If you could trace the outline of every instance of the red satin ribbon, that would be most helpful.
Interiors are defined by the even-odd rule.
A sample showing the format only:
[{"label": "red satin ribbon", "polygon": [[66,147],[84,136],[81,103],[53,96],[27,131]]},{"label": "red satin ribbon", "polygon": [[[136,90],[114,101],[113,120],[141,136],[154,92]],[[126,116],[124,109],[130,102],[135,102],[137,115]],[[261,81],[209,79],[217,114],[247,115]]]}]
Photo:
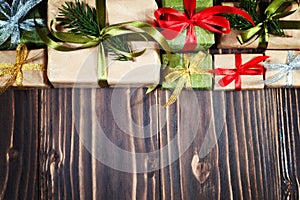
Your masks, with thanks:
[{"label": "red satin ribbon", "polygon": [[221,16],[215,16],[222,14],[236,14],[241,16],[248,20],[254,27],[255,25],[250,15],[246,12],[240,9],[228,6],[215,6],[207,8],[199,12],[195,13],[196,4],[196,0],[184,0],[185,13],[181,13],[175,9],[169,8],[160,8],[155,11],[155,16],[157,24],[163,29],[162,33],[167,40],[171,40],[177,37],[183,30],[187,29],[186,39],[183,51],[190,51],[195,49],[197,45],[197,40],[196,35],[194,30],[194,26],[199,26],[209,31],[219,33],[230,33],[230,23],[225,17]]},{"label": "red satin ribbon", "polygon": [[217,68],[211,71],[213,73],[217,75],[225,75],[222,79],[218,80],[220,81],[218,82],[220,86],[224,87],[231,83],[231,82],[235,80],[235,89],[237,90],[241,90],[241,75],[263,75],[264,73],[264,68],[262,65],[258,64],[269,57],[270,56],[259,56],[251,60],[244,64],[242,64],[242,59],[241,54],[235,54],[235,61],[236,69],[229,69]]}]

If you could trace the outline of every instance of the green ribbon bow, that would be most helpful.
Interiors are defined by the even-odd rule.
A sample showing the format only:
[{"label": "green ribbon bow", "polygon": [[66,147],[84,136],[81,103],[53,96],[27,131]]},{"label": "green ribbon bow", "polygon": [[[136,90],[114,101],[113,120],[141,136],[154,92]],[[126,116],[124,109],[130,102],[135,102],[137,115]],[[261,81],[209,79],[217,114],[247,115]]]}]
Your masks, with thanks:
[{"label": "green ribbon bow", "polygon": [[285,29],[300,29],[300,21],[279,21],[278,20],[289,15],[293,14],[296,10],[290,11],[285,11],[289,6],[295,3],[297,3],[293,0],[274,0],[266,9],[264,12],[264,20],[255,26],[242,32],[241,34],[237,36],[238,41],[242,44],[244,44],[248,42],[256,36],[255,41],[258,37],[259,39],[259,48],[265,48],[268,46],[269,30],[269,24],[275,21],[278,21],[280,26],[280,28]]},{"label": "green ribbon bow", "polygon": [[125,52],[118,49],[108,42],[109,38],[120,35],[133,33],[141,36],[147,40],[146,37],[147,35],[153,38],[169,55],[170,53],[170,48],[167,42],[161,34],[154,28],[150,25],[143,22],[136,21],[120,23],[111,25],[106,25],[106,0],[96,0],[96,8],[97,20],[99,32],[99,36],[90,36],[72,33],[73,32],[60,32],[52,28],[57,23],[57,19],[53,19],[50,24],[50,33],[56,38],[63,42],[69,43],[82,44],[81,46],[77,47],[72,47],[61,44],[56,42],[49,37],[44,33],[37,26],[37,31],[42,40],[50,47],[56,50],[63,51],[71,51],[99,46],[98,55],[98,62],[102,64],[98,66],[98,82],[101,87],[107,87],[107,74],[105,57],[105,53],[103,44],[104,40],[108,46],[116,52],[125,56],[129,58],[134,58],[139,56],[143,54],[146,50],[146,48],[140,51],[136,52]]}]

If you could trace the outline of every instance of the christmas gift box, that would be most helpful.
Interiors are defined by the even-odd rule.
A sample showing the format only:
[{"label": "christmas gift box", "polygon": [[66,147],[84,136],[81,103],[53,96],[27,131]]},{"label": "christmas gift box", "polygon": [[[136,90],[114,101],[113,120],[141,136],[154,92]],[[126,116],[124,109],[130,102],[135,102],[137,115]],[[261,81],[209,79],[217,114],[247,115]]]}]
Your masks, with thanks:
[{"label": "christmas gift box", "polygon": [[[211,47],[215,42],[214,35],[214,33],[208,31],[198,26],[196,26],[195,28],[194,26],[195,35],[197,39],[197,45],[194,50],[207,49]],[[168,40],[169,44],[172,49],[172,51],[176,52],[181,51],[184,47],[187,35],[187,30],[185,30],[180,34],[173,40]],[[163,0],[162,2],[162,6],[168,8],[172,8],[178,10],[178,11],[183,13],[185,8],[184,5],[184,1],[182,0]],[[213,6],[213,1],[211,0],[196,0],[196,8],[195,8],[197,11],[205,9],[205,8]]]},{"label": "christmas gift box", "polygon": [[19,44],[16,50],[0,51],[0,93],[3,93],[7,88],[11,86],[24,87],[49,87],[47,80],[46,73],[46,66],[45,49],[28,50],[25,44]]},{"label": "christmas gift box", "polygon": [[239,9],[226,6],[213,6],[213,0],[177,0],[173,1],[169,0],[164,0],[163,3],[164,8],[160,8],[155,11],[156,25],[162,29],[161,32],[168,41],[172,51],[174,52],[189,51],[196,51],[210,48],[215,42],[214,37],[214,33],[230,33],[230,25],[226,18],[220,15],[228,13],[236,14],[247,19],[249,21],[254,25],[252,19],[247,13]]},{"label": "christmas gift box", "polygon": [[[212,89],[212,76],[210,72],[212,68],[212,56],[201,51],[197,53],[185,53],[171,54],[170,58],[165,54],[162,55],[163,60],[163,64],[165,68],[164,80],[162,84],[162,88],[169,89],[175,89],[172,95],[168,101],[166,105],[170,105],[175,102],[180,93],[183,88],[191,89],[205,89],[207,90]],[[169,63],[168,67],[165,66]]]},{"label": "christmas gift box", "polygon": [[269,56],[264,65],[266,69],[265,76],[265,81],[266,87],[277,88],[288,87],[286,88],[296,87],[300,87],[300,51],[283,51],[267,50],[266,52],[265,50],[265,55]]},{"label": "christmas gift box", "polygon": [[261,54],[225,54],[221,55],[214,55],[214,70],[211,72],[215,74],[215,79],[214,90],[231,90],[252,89],[260,89],[264,88],[264,84],[263,80],[264,74],[264,68],[262,62],[268,57]]},{"label": "christmas gift box", "polygon": [[0,93],[4,92],[9,86],[28,87],[48,87],[46,75],[46,58],[45,45],[41,39],[40,39],[35,31],[35,23],[44,26],[40,29],[45,29],[45,17],[42,10],[47,8],[41,0],[36,1],[30,0],[24,2],[19,0],[15,0],[10,4],[5,1],[1,2],[0,17],[1,24],[0,29]]},{"label": "christmas gift box", "polygon": [[[93,16],[98,16],[98,13],[105,15],[105,6],[107,9],[106,19],[102,16],[101,20],[94,19],[90,26],[95,29],[93,31],[81,29],[84,33],[79,36],[70,32],[59,32],[58,29],[52,29],[53,36],[61,40],[67,42],[67,44],[59,44],[52,41],[47,44],[52,48],[49,48],[48,71],[49,80],[53,83],[55,87],[64,87],[68,86],[77,87],[98,87],[97,82],[101,87],[110,85],[121,86],[127,86],[154,85],[158,83],[160,61],[158,55],[158,46],[151,41],[147,40],[147,36],[153,37],[164,48],[163,37],[156,36],[160,33],[150,25],[143,22],[132,21],[138,19],[138,20],[149,21],[153,20],[149,12],[157,7],[154,1],[146,6],[135,1],[135,10],[127,6],[134,4],[133,1],[122,1],[122,10],[116,11],[112,9],[113,5],[117,5],[117,1],[109,1],[107,6],[105,1],[91,1],[87,1],[93,6],[97,3],[95,11],[86,7],[86,5],[78,1],[74,4],[70,3],[64,7],[75,9],[77,4],[79,8],[84,6],[88,14],[94,12]],[[48,2],[49,21],[58,15],[59,9],[65,1],[56,1],[55,3]],[[145,41],[129,41],[125,38],[137,38],[141,36]],[[135,29],[142,28],[150,30],[150,33],[142,32],[136,33]],[[69,43],[78,43],[83,45],[80,47],[69,47]],[[133,22],[124,22],[120,24],[115,24],[124,18]],[[114,25],[107,25],[106,20],[113,21]],[[148,18],[144,15],[138,17],[136,16],[143,13],[148,13]],[[111,56],[111,52],[120,56],[113,57]],[[49,27],[55,26],[52,21]],[[112,17],[112,15],[118,15],[118,18]],[[126,27],[134,27],[127,30]],[[83,41],[78,42],[76,38]],[[152,67],[141,67],[147,65]],[[138,72],[140,76],[135,76]],[[68,19],[76,18],[73,16]],[[70,40],[69,34],[72,35]],[[132,13],[136,11],[136,15]],[[59,21],[65,23],[67,21]],[[128,12],[125,12],[126,7]],[[129,75],[131,80],[128,80]]]},{"label": "christmas gift box", "polygon": [[[279,49],[300,49],[300,11],[297,4],[288,2],[284,0],[275,0],[264,9],[263,6],[258,7],[258,4],[247,4],[243,7],[249,7],[249,11],[252,10],[252,16],[256,24],[254,28],[249,24],[242,22],[236,17],[228,18],[231,23],[232,29],[231,33],[218,35],[219,36],[217,48],[256,48]],[[230,6],[239,6],[235,3],[223,3],[223,5]],[[260,15],[257,14],[261,11],[265,11]],[[254,12],[256,5],[258,9]],[[291,4],[287,8],[287,4]],[[245,0],[242,3],[247,1]],[[284,9],[284,12],[281,10]]]}]

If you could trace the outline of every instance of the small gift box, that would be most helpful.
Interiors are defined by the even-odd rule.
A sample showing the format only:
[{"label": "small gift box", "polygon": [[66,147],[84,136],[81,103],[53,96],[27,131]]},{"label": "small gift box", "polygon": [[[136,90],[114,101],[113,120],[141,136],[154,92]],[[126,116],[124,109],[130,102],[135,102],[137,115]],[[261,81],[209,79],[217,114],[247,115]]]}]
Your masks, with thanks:
[{"label": "small gift box", "polygon": [[265,50],[265,55],[270,56],[266,61],[264,67],[265,65],[266,70],[265,75],[265,81],[266,87],[276,88],[289,87],[287,88],[296,87],[300,87],[300,51],[283,51],[267,50],[266,52]]},{"label": "small gift box", "polygon": [[212,89],[212,76],[210,72],[212,68],[212,56],[201,51],[197,52],[199,53],[171,54],[170,58],[165,54],[162,55],[163,59],[163,63],[165,67],[169,62],[169,67],[165,70],[167,71],[165,75],[164,80],[162,84],[162,88],[169,89],[174,89],[174,92],[170,98],[166,105],[170,105],[175,102],[180,93],[183,88],[192,89],[190,88],[197,89],[208,89],[206,90]]},{"label": "small gift box", "polygon": [[27,50],[27,46],[23,44],[19,44],[16,50],[0,51],[0,93],[4,92],[7,88],[11,86],[24,87],[49,87],[46,75],[46,65],[45,50],[43,49],[31,50]]},{"label": "small gift box", "polygon": [[212,71],[215,75],[215,79],[214,90],[229,90],[252,89],[260,89],[264,88],[264,84],[263,80],[264,74],[264,70],[263,65],[260,63],[267,58],[267,56],[263,56],[260,54],[224,54],[222,55],[214,55],[214,70]]},{"label": "small gift box", "polygon": [[[262,18],[262,20],[256,22],[256,28],[252,27],[252,26],[245,30],[233,30],[228,34],[224,34],[218,35],[218,41],[217,48],[256,48],[279,49],[300,49],[300,11],[297,4],[292,4],[283,11],[285,12],[280,11],[284,5],[285,1],[279,0],[275,0],[265,9],[263,17],[255,17],[259,19]],[[281,13],[279,12],[286,14],[291,11],[296,11],[286,16],[280,18],[276,17]],[[231,6],[237,6],[236,3],[223,2],[222,5]],[[272,34],[274,27],[277,27],[276,35]],[[231,22],[232,27],[236,25]]]},{"label": "small gift box", "polygon": [[212,6],[213,4],[212,0],[180,0],[173,1],[169,0],[164,0],[163,5],[167,8],[160,8],[155,11],[156,24],[162,29],[161,32],[168,41],[172,51],[177,52],[181,51],[186,52],[207,49],[215,43],[214,37],[214,33],[229,33],[230,29],[230,25],[226,18],[221,14],[236,14],[245,18],[253,24],[253,22],[249,14],[242,10],[226,6]]},{"label": "small gift box", "polygon": [[[195,36],[197,40],[197,45],[193,50],[198,51],[196,50],[206,49],[210,48],[215,42],[214,37],[214,33],[208,31],[198,26],[194,27]],[[187,35],[187,30],[183,30],[175,39],[169,40],[168,41],[169,44],[172,50],[172,51],[177,52],[181,51],[184,47]],[[162,2],[162,6],[168,8],[172,8],[178,10],[178,11],[183,13],[185,8],[184,5],[184,0],[163,0]],[[200,11],[198,10],[202,10],[205,8],[213,6],[213,1],[211,0],[196,0],[196,6],[195,10]]]},{"label": "small gift box", "polygon": [[[100,32],[94,35],[87,37],[84,35],[78,39],[83,39],[82,45],[86,45],[85,49],[73,51],[73,49],[67,52],[58,51],[49,48],[49,52],[48,73],[49,79],[55,87],[97,87],[98,83],[101,87],[108,86],[151,86],[155,85],[159,82],[160,66],[160,62],[157,50],[158,48],[154,42],[140,41],[131,41],[119,39],[127,37],[123,35],[127,35],[132,34],[127,39],[141,36],[142,34],[139,33],[135,35],[136,32],[125,29],[124,26],[137,26],[141,26],[146,29],[153,29],[149,35],[156,35],[155,29],[149,25],[142,22],[130,22],[119,25],[115,23],[125,20],[140,20],[151,21],[150,10],[154,10],[157,6],[154,0],[149,5],[145,6],[135,1],[135,9],[125,7],[126,1],[110,1],[105,7],[108,9],[107,20],[115,25],[102,27],[98,24]],[[58,14],[58,9],[64,1],[54,2],[56,3],[48,2],[49,17],[49,21]],[[119,60],[108,51],[110,49],[117,54],[124,53],[134,55],[146,51],[140,56],[134,56],[130,61]],[[58,50],[68,48],[69,43],[74,43],[78,42],[73,38],[79,36],[74,34],[71,40],[62,40],[67,42],[66,46],[60,45],[56,45]],[[118,2],[122,4],[122,10],[119,10],[120,13],[112,9]],[[129,51],[117,48],[125,46],[131,47]],[[144,15],[137,17],[136,15],[148,13],[148,18]],[[66,34],[65,32],[57,32],[57,35]],[[95,5],[95,1],[91,1],[91,6]],[[129,1],[130,6],[134,1]],[[118,15],[118,18],[111,16]],[[119,47],[114,47],[115,43]],[[101,12],[96,9],[95,12]],[[95,32],[99,31],[97,27]]]}]

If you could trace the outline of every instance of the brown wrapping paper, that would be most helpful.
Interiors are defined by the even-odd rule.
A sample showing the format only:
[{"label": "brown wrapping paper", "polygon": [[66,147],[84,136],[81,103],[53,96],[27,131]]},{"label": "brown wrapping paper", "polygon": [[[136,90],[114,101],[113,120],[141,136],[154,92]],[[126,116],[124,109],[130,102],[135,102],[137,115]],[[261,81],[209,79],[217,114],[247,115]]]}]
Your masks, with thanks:
[{"label": "brown wrapping paper", "polygon": [[157,48],[157,44],[154,42],[131,42],[130,44],[131,48],[137,51],[143,50],[146,46],[147,50],[143,55],[136,58],[132,61],[120,61],[114,60],[110,54],[108,57],[107,66],[108,73],[108,77],[107,81],[110,86],[137,86],[135,87],[142,86],[155,86],[159,83],[160,77],[160,70],[161,66],[159,54]]},{"label": "brown wrapping paper", "polygon": [[[109,24],[113,24],[118,23],[130,21],[140,21],[145,22],[152,23],[155,18],[154,16],[154,12],[157,8],[157,4],[156,4],[155,0],[108,0],[106,5],[107,9],[107,19]],[[65,5],[65,0],[52,0],[48,2],[48,23],[50,23],[52,19],[56,17],[59,11],[58,10],[64,3]],[[95,7],[95,0],[82,0],[90,6]],[[76,1],[74,0],[68,0],[71,1]]]},{"label": "brown wrapping paper", "polygon": [[[270,35],[269,36],[269,41],[267,49],[300,49],[300,30],[298,29],[284,29],[284,31],[287,37],[278,37]],[[240,34],[243,31],[237,30],[231,30],[230,34],[226,34],[218,35],[218,43],[217,47],[220,48],[257,48],[259,43],[258,39],[252,42],[246,43],[248,44],[241,45],[237,39],[236,36]],[[300,10],[297,10],[296,12],[291,15],[288,16],[280,19],[281,20],[300,20]],[[291,6],[293,7],[287,8],[290,10],[294,10],[298,8],[296,5]],[[222,3],[222,5],[233,6],[233,3]]]},{"label": "brown wrapping paper", "polygon": [[[276,64],[287,63],[288,53],[288,51],[282,51],[269,50],[265,51],[265,53],[266,56],[271,56],[266,61],[267,64]],[[266,87],[271,88],[279,88],[286,87],[286,76],[283,76],[285,77],[281,79],[277,82],[270,84],[266,85]],[[300,87],[300,70],[293,70],[292,75],[293,73],[293,79],[292,84],[293,82],[293,87],[298,88]],[[277,74],[280,70],[269,70],[267,69],[265,73],[265,80],[267,80]],[[300,51],[295,51],[295,56],[299,55],[300,53]]]},{"label": "brown wrapping paper", "polygon": [[[241,75],[241,89],[260,89],[264,88],[263,77],[263,75],[253,75],[255,76],[249,75]],[[235,55],[233,54],[225,54],[221,55],[214,55],[214,69],[218,68],[231,69],[235,69]],[[223,75],[216,75],[215,77],[214,90],[235,90],[235,81],[233,81],[228,85],[225,87],[221,87],[218,82],[218,81],[224,77]],[[258,56],[262,56],[262,54],[242,54],[242,63],[245,63],[254,58]]]},{"label": "brown wrapping paper", "polygon": [[[54,87],[85,87],[92,88],[99,87],[97,81],[98,47],[69,52],[64,52],[58,51],[48,48],[48,71],[47,73],[50,81]],[[133,86],[142,84],[149,85],[155,85],[159,80],[159,69],[157,68],[158,64],[160,65],[159,57],[156,49],[151,48],[146,51],[146,53],[132,62],[112,61],[111,57],[108,58],[107,63],[109,67],[108,70],[108,84],[117,85],[117,86],[128,85]],[[107,1],[108,19],[110,24],[121,22],[137,20],[148,22],[154,19],[154,11],[157,7],[157,6],[154,0],[145,0],[144,4],[139,0],[114,0],[112,1]],[[54,1],[48,2],[48,22],[49,22],[58,15],[58,10],[65,1],[63,0],[56,0]],[[126,74],[131,74],[129,70],[135,70],[131,73],[135,74],[139,72],[141,75],[132,77],[128,80],[128,76],[122,77]],[[93,0],[83,1],[91,6],[95,6],[95,1]],[[154,65],[154,68],[149,67],[145,67],[147,64]],[[153,47],[156,44],[152,44]]]},{"label": "brown wrapping paper", "polygon": [[[25,87],[33,87],[42,88],[49,87],[48,81],[46,75],[46,53],[45,49],[39,49],[35,50],[29,50],[28,59],[33,58],[35,58],[30,62],[27,64],[39,64],[43,66],[44,70],[45,71],[27,70],[23,70],[23,77],[22,86]],[[3,64],[15,64],[16,62],[16,50],[8,50],[6,51],[0,51],[0,63]],[[1,78],[0,79],[0,86],[3,86],[10,76],[6,76]],[[16,86],[15,82],[13,86]]]}]

